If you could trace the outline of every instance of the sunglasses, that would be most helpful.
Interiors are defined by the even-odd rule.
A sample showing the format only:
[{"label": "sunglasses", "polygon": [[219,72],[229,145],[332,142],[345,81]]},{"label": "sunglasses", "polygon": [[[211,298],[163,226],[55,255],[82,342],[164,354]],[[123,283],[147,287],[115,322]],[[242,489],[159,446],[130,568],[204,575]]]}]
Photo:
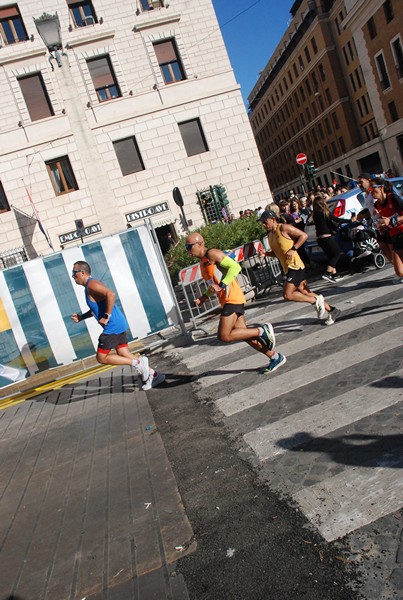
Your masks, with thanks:
[{"label": "sunglasses", "polygon": [[72,270],[72,275],[73,279],[75,277],[77,273],[82,272],[81,270]]},{"label": "sunglasses", "polygon": [[189,252],[194,245],[199,244],[201,243],[198,242],[196,242],[191,244],[187,243],[185,245],[185,250]]}]

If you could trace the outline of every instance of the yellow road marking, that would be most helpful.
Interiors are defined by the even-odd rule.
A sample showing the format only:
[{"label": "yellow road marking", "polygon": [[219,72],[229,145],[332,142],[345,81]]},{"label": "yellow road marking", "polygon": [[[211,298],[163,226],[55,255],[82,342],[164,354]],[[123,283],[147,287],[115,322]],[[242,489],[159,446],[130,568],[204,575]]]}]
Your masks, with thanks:
[{"label": "yellow road marking", "polygon": [[96,366],[81,372],[69,375],[45,384],[36,388],[0,400],[0,410],[7,408],[30,399],[46,392],[59,389],[71,383],[74,383],[93,374],[104,372],[116,366],[117,365],[104,365],[100,366]]}]

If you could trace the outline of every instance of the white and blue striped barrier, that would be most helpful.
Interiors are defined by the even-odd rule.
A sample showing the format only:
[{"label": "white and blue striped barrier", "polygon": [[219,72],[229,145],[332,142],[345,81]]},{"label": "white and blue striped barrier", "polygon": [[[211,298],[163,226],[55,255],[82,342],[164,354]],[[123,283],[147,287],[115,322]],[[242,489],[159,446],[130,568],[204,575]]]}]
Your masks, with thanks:
[{"label": "white and blue striped barrier", "polygon": [[77,246],[0,271],[0,388],[19,380],[18,373],[24,378],[50,368],[68,364],[95,354],[98,338],[102,330],[95,319],[87,319],[75,324],[70,318],[73,313],[88,312],[83,287],[76,285],[70,273],[75,262],[83,260],[91,264],[92,276],[102,282],[116,293],[116,303],[124,313],[129,324],[128,337],[130,341],[143,338],[179,323],[180,317],[175,297],[157,242],[153,237],[151,227],[146,223],[122,233]]}]

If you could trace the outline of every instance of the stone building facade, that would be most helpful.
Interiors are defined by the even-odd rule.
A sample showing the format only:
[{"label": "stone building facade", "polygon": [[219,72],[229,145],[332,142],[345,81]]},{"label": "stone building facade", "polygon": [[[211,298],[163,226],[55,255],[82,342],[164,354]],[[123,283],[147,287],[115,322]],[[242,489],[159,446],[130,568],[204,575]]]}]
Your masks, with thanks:
[{"label": "stone building facade", "polygon": [[249,96],[250,118],[268,180],[276,197],[287,194],[290,188],[303,191],[302,169],[296,162],[296,154],[305,153],[318,169],[315,182],[327,186],[335,179],[340,182],[356,176],[363,171],[377,173],[391,169],[402,175],[403,170],[403,55],[401,37],[403,26],[403,14],[398,0],[297,0],[291,7],[291,19],[288,28]]},{"label": "stone building facade", "polygon": [[[55,251],[69,243],[80,243],[80,236],[95,238],[116,233],[146,217],[151,217],[158,234],[169,229],[175,237],[185,232],[181,209],[173,201],[172,191],[176,186],[182,193],[185,217],[195,227],[204,223],[195,192],[215,184],[225,185],[232,212],[265,204],[271,200],[271,195],[239,88],[228,58],[211,0],[120,0],[116,3],[100,0],[19,0],[17,4],[0,0],[0,84],[2,91],[0,103],[0,256],[13,248],[22,246],[28,258],[53,252],[37,224],[38,215]],[[46,48],[33,19],[44,20],[57,13],[62,47]]]}]

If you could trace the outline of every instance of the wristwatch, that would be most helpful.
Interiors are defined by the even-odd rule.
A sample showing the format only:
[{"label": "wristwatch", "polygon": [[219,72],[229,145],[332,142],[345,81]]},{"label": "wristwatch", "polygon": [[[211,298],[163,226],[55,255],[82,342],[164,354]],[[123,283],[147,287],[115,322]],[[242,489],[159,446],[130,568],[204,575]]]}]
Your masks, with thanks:
[{"label": "wristwatch", "polygon": [[102,318],[107,319],[109,319],[111,315],[110,314],[105,312],[103,316],[102,317]]}]

